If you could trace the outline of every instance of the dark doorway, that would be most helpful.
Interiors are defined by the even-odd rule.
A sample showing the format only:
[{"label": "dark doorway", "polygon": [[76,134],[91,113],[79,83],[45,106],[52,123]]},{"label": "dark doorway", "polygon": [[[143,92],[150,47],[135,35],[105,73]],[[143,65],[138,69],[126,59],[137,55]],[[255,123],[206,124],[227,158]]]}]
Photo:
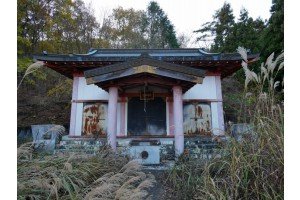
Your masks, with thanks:
[{"label": "dark doorway", "polygon": [[157,135],[166,135],[166,103],[163,98],[158,97],[151,100],[147,100],[146,102],[138,97],[134,97],[128,100],[128,125],[127,127],[129,136],[136,136]]}]

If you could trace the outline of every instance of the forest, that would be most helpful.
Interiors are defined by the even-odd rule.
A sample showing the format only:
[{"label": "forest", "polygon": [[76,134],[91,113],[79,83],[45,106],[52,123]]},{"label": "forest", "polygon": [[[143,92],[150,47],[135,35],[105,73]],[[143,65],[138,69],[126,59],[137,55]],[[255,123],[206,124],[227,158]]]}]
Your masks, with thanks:
[{"label": "forest", "polygon": [[[33,63],[32,56],[43,52],[64,54],[73,53],[85,53],[92,48],[182,48],[187,47],[187,41],[191,39],[184,35],[178,35],[173,24],[158,3],[154,1],[150,2],[144,10],[125,9],[121,7],[115,8],[110,15],[104,17],[101,21],[97,21],[93,9],[80,0],[68,0],[64,1],[54,0],[18,0],[17,15],[17,75],[19,84],[29,64]],[[198,34],[197,41],[212,41],[211,45],[204,50],[211,52],[233,53],[240,46],[245,47],[250,53],[260,53],[260,58],[262,62],[274,51],[276,56],[283,51],[284,23],[283,0],[274,0],[270,9],[271,17],[265,21],[261,18],[253,19],[246,9],[242,9],[239,16],[234,16],[233,11],[230,4],[225,2],[222,7],[212,14],[213,20],[196,27],[194,32]],[[72,80],[48,69],[43,68],[27,76],[18,90],[18,127],[25,127],[34,124],[52,123],[65,125],[67,127],[69,122]],[[223,88],[225,119],[234,121],[238,120],[235,110],[239,103],[239,95],[243,89],[243,82],[245,78],[244,72],[240,70],[233,76],[223,80]],[[260,68],[259,63],[250,66],[256,73]],[[283,71],[278,78],[283,79]]]},{"label": "forest", "polygon": [[[246,8],[241,10],[239,16],[234,16],[231,5],[226,2],[212,15],[212,20],[195,27],[194,33],[198,36],[196,40],[203,42],[210,41],[211,45],[202,50],[209,52],[231,53],[238,52],[242,58],[241,69],[233,75],[222,80],[223,102],[226,122],[252,124],[251,133],[243,135],[240,141],[230,137],[230,131],[226,131],[226,141],[217,141],[217,154],[210,153],[204,148],[198,148],[200,154],[211,154],[210,158],[193,157],[187,152],[176,158],[173,165],[166,170],[147,171],[137,161],[131,161],[120,153],[113,152],[105,145],[91,156],[74,148],[67,152],[59,151],[54,154],[36,151],[33,141],[17,145],[17,199],[24,199],[227,199],[284,199],[284,108],[283,104],[284,74],[284,0],[273,0],[270,10],[270,19],[251,18]],[[30,74],[26,70],[34,62],[33,55],[47,52],[61,54],[86,53],[92,48],[188,48],[189,36],[176,34],[174,25],[157,2],[151,1],[144,10],[125,9],[121,7],[115,8],[111,14],[98,21],[92,8],[80,0],[18,0],[17,15],[17,73],[18,85],[17,96],[18,128],[25,128],[35,124],[58,124],[68,128],[70,119],[72,80],[65,77],[47,68],[41,68]],[[248,63],[247,53],[260,53],[260,60],[253,64]],[[68,132],[60,126],[60,136]]]}]

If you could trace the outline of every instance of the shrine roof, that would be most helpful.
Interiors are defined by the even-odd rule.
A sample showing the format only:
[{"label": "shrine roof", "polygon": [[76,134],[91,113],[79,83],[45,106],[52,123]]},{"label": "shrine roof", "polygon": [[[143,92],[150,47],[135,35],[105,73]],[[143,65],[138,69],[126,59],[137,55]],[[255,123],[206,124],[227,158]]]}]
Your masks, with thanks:
[{"label": "shrine roof", "polygon": [[[49,54],[45,52],[39,55],[34,55],[34,59],[41,61],[44,61],[46,66],[72,79],[74,73],[83,72],[87,70],[94,69],[99,67],[106,66],[122,62],[125,62],[132,59],[137,58],[144,54],[148,54],[153,59],[175,64],[207,70],[209,72],[213,72],[220,73],[223,78],[233,73],[241,68],[242,57],[237,53],[209,53],[197,48],[179,48],[177,49],[92,49],[86,54]],[[248,54],[248,59],[250,62],[254,61],[258,58],[259,54]]]},{"label": "shrine roof", "polygon": [[87,84],[95,84],[107,91],[112,85],[117,86],[123,91],[127,88],[133,86],[135,87],[143,85],[154,85],[171,90],[172,86],[180,84],[182,87],[184,92],[186,91],[196,84],[201,84],[205,75],[205,70],[166,62],[159,60],[151,58],[149,54],[143,53],[140,57],[132,59],[127,61],[114,64],[85,71],[84,74]]}]

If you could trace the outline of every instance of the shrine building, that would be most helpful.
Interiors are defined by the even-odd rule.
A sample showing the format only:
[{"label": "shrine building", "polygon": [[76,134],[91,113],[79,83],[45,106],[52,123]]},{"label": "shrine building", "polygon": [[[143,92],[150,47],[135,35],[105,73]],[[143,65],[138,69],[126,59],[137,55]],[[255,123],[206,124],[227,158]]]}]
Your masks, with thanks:
[{"label": "shrine building", "polygon": [[[34,56],[36,60],[43,61],[45,66],[73,80],[72,103],[71,107],[70,126],[68,140],[86,140],[90,138],[104,138],[114,151],[126,141],[128,145],[138,141],[140,147],[149,146],[155,140],[157,151],[160,151],[160,146],[166,141],[173,146],[174,155],[179,155],[183,153],[185,148],[185,140],[193,138],[206,138],[224,134],[224,118],[222,98],[221,79],[232,74],[241,68],[242,57],[237,53],[208,53],[198,48],[188,48],[184,49],[92,49],[86,54],[50,54],[46,53]],[[250,54],[248,58],[249,62],[254,62],[258,55]],[[153,150],[150,149],[147,155]]]}]

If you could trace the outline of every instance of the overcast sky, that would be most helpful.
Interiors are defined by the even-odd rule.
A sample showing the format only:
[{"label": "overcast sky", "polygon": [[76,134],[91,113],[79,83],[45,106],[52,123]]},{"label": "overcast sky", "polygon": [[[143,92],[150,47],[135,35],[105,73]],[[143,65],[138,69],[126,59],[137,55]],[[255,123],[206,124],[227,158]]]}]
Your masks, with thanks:
[{"label": "overcast sky", "polygon": [[[193,31],[199,29],[203,23],[207,22],[212,20],[212,15],[224,4],[225,0],[157,0],[160,6],[165,12],[168,16],[172,23],[174,24],[177,35],[183,33],[192,39],[189,43],[189,47],[197,47],[205,45],[203,44],[195,43],[196,34],[193,33]],[[108,15],[113,11],[111,10],[120,6],[124,8],[133,8],[137,10],[146,10],[147,6],[151,0],[83,0],[87,6],[90,2],[93,9],[94,9],[95,15],[100,22],[103,17]],[[231,4],[236,19],[238,18],[240,10],[244,7],[248,10],[250,16],[254,18],[260,17],[263,19],[268,19],[270,16],[270,8],[273,0],[227,0],[227,2]]]}]

